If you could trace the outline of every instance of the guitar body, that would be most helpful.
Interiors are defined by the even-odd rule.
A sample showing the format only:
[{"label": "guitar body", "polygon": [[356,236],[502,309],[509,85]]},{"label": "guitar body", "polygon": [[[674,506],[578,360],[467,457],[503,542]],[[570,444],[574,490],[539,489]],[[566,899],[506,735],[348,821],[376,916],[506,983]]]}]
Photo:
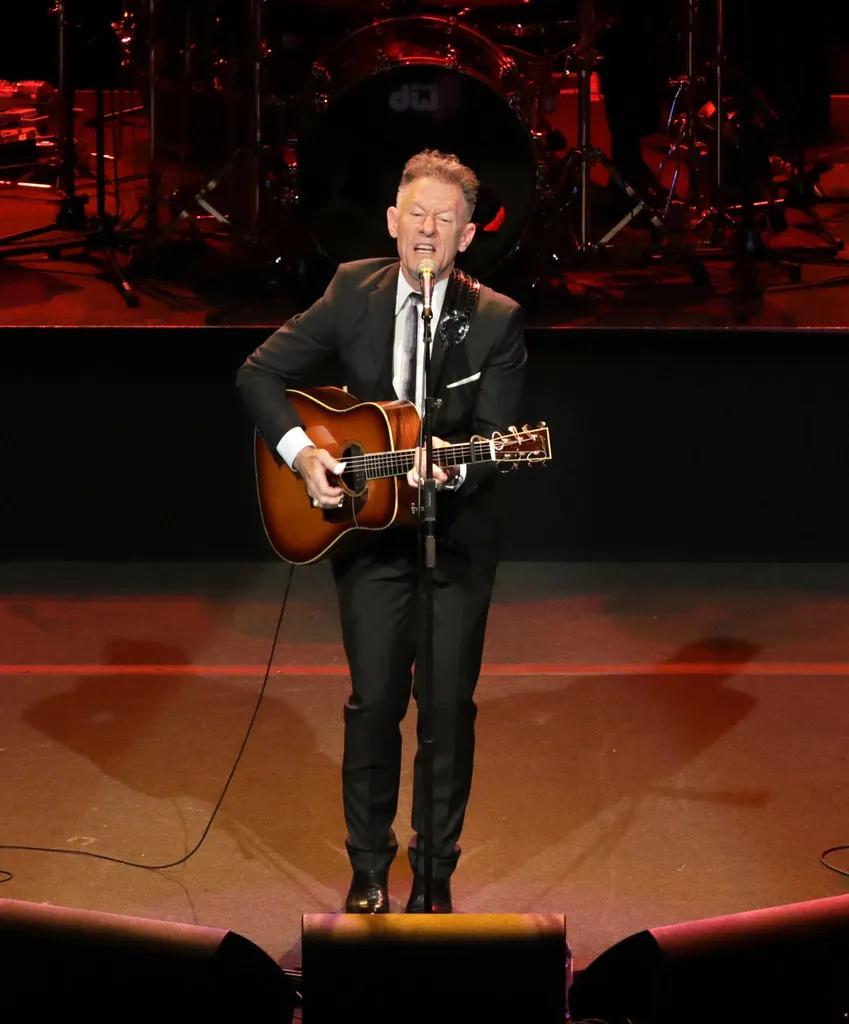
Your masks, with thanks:
[{"label": "guitar body", "polygon": [[[258,497],[265,531],[274,550],[282,559],[295,564],[306,564],[320,560],[344,537],[358,530],[381,530],[391,526],[409,525],[416,521],[412,510],[417,499],[415,490],[409,487],[404,476],[364,481],[345,471],[340,481],[346,494],[339,509],[314,509],[302,479],[284,465],[278,465],[258,433],[255,437],[255,460]],[[416,447],[421,420],[414,405],[403,401],[362,403],[340,388],[313,388],[309,393],[290,389],[287,396],[304,422],[306,433],[317,446],[326,449],[341,461],[363,454],[409,449]]]}]

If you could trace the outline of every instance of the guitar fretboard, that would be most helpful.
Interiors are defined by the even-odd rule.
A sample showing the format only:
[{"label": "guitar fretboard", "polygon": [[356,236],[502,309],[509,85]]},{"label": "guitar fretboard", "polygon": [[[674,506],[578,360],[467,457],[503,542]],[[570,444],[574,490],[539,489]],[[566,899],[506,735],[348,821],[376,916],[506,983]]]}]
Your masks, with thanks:
[{"label": "guitar fretboard", "polygon": [[[369,480],[405,475],[415,464],[415,449],[406,450],[371,453],[354,457],[346,461],[346,472],[361,472]],[[490,441],[483,440],[452,445],[433,449],[433,463],[443,468],[465,464],[492,460],[492,446]]]}]

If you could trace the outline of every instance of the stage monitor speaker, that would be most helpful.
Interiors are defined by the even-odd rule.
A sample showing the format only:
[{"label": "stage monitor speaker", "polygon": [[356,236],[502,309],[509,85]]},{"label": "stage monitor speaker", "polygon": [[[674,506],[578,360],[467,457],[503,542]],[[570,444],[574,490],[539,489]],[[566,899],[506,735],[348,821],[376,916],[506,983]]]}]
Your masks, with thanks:
[{"label": "stage monitor speaker", "polygon": [[305,915],[303,919],[302,969],[303,1017],[305,1024],[341,1024],[345,1022],[440,1024],[469,1024],[474,1021],[524,1021],[536,1024],[562,1024],[565,1018],[568,956],[565,918],[555,914],[478,914],[432,915]]},{"label": "stage monitor speaker", "polygon": [[576,976],[568,997],[573,1022],[592,1019],[614,1024],[773,1024],[782,1021],[798,1021],[807,1024],[845,1024],[849,1010],[849,896],[841,896],[658,928],[637,933],[607,950]]},{"label": "stage monitor speaker", "polygon": [[10,1021],[84,1020],[88,1022],[128,1022],[251,1021],[287,1024],[293,1019],[295,995],[291,982],[276,963],[254,943],[231,931],[0,899],[0,964],[4,1017]]}]

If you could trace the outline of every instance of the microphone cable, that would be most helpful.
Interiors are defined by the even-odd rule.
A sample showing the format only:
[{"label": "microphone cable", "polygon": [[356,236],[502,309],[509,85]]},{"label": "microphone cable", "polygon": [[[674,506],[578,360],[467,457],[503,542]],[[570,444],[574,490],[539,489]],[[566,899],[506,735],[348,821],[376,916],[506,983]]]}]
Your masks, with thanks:
[{"label": "microphone cable", "polygon": [[829,860],[830,855],[836,853],[841,853],[849,851],[849,844],[841,844],[827,849],[822,852],[819,859],[821,864],[829,870],[837,874],[845,877],[849,877],[849,870],[841,868],[834,864]]},{"label": "microphone cable", "polygon": [[[198,852],[209,833],[232,783],[253,731],[259,711],[264,699],[290,593],[295,564],[290,564],[288,576],[261,686],[241,744],[226,780],[208,821],[195,845],[184,855],[176,860],[160,864],[148,864],[90,851],[17,844],[0,844],[0,850],[36,852],[85,857],[150,871],[158,871],[182,865]],[[9,881],[15,876],[5,868],[0,871],[0,885]]]}]

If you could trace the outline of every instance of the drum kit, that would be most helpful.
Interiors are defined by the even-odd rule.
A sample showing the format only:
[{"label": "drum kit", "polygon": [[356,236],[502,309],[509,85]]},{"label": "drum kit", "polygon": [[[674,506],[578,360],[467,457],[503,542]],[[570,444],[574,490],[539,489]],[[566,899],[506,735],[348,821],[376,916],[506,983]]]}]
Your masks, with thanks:
[{"label": "drum kit", "polygon": [[[186,223],[197,228],[208,218],[272,267],[302,267],[315,255],[325,268],[350,259],[393,254],[384,221],[406,159],[425,147],[455,153],[477,173],[482,185],[475,217],[479,233],[462,267],[480,278],[512,263],[517,252],[536,281],[562,273],[573,258],[599,255],[625,226],[639,219],[653,231],[644,249],[681,251],[680,235],[670,216],[674,187],[666,198],[643,195],[590,139],[591,90],[598,61],[597,38],[615,21],[617,0],[607,0],[601,17],[593,0],[393,0],[126,0],[122,15],[113,23],[127,84],[140,90],[151,129],[143,228],[133,247],[128,270],[142,268]],[[689,225],[719,219],[722,158],[695,138],[703,120],[696,90],[704,75],[694,58],[694,0],[680,0],[690,26],[679,34],[688,56],[685,102],[679,102],[673,155],[690,179]],[[598,239],[591,229],[591,175],[600,165],[626,198],[626,213]],[[574,83],[578,98],[575,142],[571,150],[557,126],[564,84]],[[716,164],[714,187],[706,189],[703,170],[712,157]],[[722,106],[722,53],[718,52],[716,106]]]},{"label": "drum kit", "polygon": [[[482,0],[466,7],[452,0],[411,3],[404,0],[311,0],[303,5],[254,0],[247,5],[231,0],[141,0],[115,24],[125,67],[136,73],[151,123],[151,178],[146,204],[149,232],[132,259],[140,264],[187,219],[211,217],[281,263],[290,263],[307,244],[332,263],[389,252],[384,218],[406,160],[419,149],[434,148],[453,153],[475,170],[482,184],[476,218],[480,231],[464,269],[481,277],[503,262],[525,240],[556,160],[555,147],[566,143],[550,126],[577,23],[563,16],[563,0]],[[174,165],[201,187],[162,195],[163,163]],[[160,206],[170,206],[169,226],[160,230]]]}]

